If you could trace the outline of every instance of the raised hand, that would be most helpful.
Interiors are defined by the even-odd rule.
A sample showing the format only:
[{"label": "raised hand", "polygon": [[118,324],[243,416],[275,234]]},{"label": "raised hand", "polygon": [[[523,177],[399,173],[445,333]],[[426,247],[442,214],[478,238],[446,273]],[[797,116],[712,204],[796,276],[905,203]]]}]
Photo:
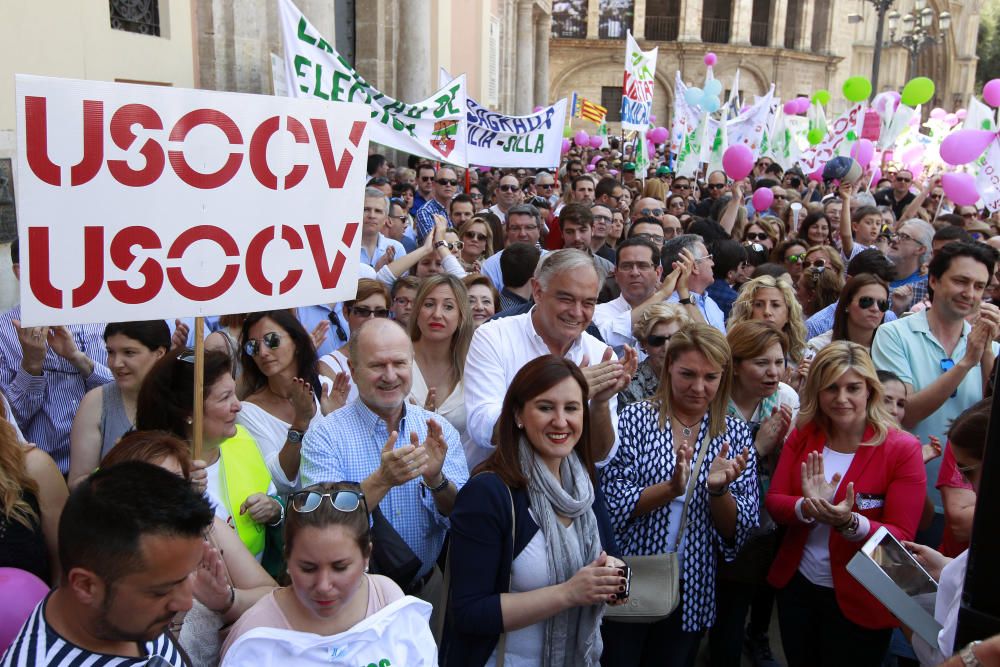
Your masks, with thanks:
[{"label": "raised hand", "polygon": [[187,342],[191,328],[186,323],[179,319],[175,319],[175,328],[171,338],[171,349],[183,349],[187,347]]},{"label": "raised hand", "polygon": [[45,355],[47,351],[49,334],[48,327],[30,327],[22,328],[19,320],[13,319],[12,323],[15,328],[22,351],[22,366],[28,373],[40,376]]},{"label": "raised hand", "polygon": [[[442,426],[436,421],[432,419],[427,420],[428,435],[424,442],[419,448],[425,455],[424,461],[421,473],[426,484],[433,487],[441,483],[442,468],[449,448],[445,439]],[[416,434],[411,432],[411,442],[415,442],[417,438]]]},{"label": "raised hand", "polygon": [[676,450],[675,457],[674,471],[672,475],[666,482],[669,495],[673,498],[677,498],[683,495],[686,491],[691,472],[691,466],[693,455],[693,449],[690,445],[682,443]]},{"label": "raised hand", "polygon": [[399,486],[419,477],[423,472],[423,467],[426,462],[427,452],[420,448],[418,439],[415,433],[411,433],[411,443],[402,447],[394,448],[399,434],[394,430],[389,436],[382,450],[379,472],[385,483],[391,487]]},{"label": "raised hand", "polygon": [[329,387],[323,386],[321,395],[319,396],[321,410],[324,416],[343,407],[346,403],[350,388],[350,380],[346,372],[337,372],[335,376],[331,378],[333,382]]},{"label": "raised hand", "polygon": [[292,382],[291,391],[288,399],[292,406],[294,411],[293,425],[302,426],[307,427],[316,413],[316,403],[311,385],[305,380],[301,378],[293,378]]},{"label": "raised hand", "polygon": [[802,488],[802,496],[807,499],[821,499],[827,501],[832,501],[841,478],[840,473],[835,473],[831,481],[826,481],[822,453],[816,452],[810,452],[806,461],[801,464]]},{"label": "raised hand", "polygon": [[613,358],[612,348],[606,347],[601,363],[592,366],[589,362],[589,357],[585,357],[580,365],[581,370],[588,382],[588,401],[607,401],[619,391],[619,386],[623,377],[628,377],[623,362]]},{"label": "raised hand", "polygon": [[377,272],[390,263],[395,259],[395,246],[389,246],[378,260],[373,268]]},{"label": "raised hand", "polygon": [[842,526],[849,520],[853,511],[855,496],[853,482],[848,484],[845,497],[840,503],[834,504],[830,501],[823,498],[805,498],[802,503],[801,510],[803,516],[834,527]]},{"label": "raised hand", "polygon": [[193,574],[192,588],[194,597],[209,609],[219,613],[228,608],[231,598],[230,583],[223,557],[219,551],[207,541],[203,543],[202,560],[199,566]]},{"label": "raised hand", "polygon": [[313,345],[315,349],[319,349],[325,341],[330,328],[330,321],[323,319],[314,328],[310,334]]},{"label": "raised hand", "polygon": [[733,458],[729,458],[730,445],[727,440],[723,445],[717,457],[712,461],[707,478],[707,488],[713,492],[721,492],[740,476],[747,467],[750,453],[747,449]]},{"label": "raised hand", "polygon": [[784,439],[790,427],[792,412],[791,407],[786,404],[782,404],[773,408],[770,416],[763,421],[756,435],[755,446],[760,456],[765,456],[771,453]]}]

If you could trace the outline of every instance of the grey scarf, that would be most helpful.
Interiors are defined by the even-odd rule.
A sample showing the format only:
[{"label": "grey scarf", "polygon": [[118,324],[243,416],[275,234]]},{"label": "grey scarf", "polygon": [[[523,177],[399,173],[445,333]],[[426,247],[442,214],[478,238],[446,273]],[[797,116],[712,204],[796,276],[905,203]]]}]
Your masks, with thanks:
[{"label": "grey scarf", "polygon": [[[563,460],[560,467],[561,484],[538,457],[530,444],[522,437],[519,448],[520,464],[528,479],[529,502],[545,540],[549,580],[559,584],[571,579],[576,572],[596,559],[602,550],[596,519],[592,509],[594,489],[586,470],[575,453]],[[584,666],[598,665],[603,646],[599,629],[605,606],[601,604],[568,609],[546,620],[542,663],[545,667]],[[556,514],[573,519],[569,527],[562,526]],[[570,530],[576,535],[575,545],[567,538]]]}]

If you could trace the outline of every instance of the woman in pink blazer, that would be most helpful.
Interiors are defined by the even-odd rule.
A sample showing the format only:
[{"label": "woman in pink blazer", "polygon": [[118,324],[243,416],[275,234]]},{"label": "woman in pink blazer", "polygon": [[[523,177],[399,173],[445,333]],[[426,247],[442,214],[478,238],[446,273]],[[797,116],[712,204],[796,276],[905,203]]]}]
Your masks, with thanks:
[{"label": "woman in pink blazer", "polygon": [[782,643],[790,667],[826,665],[879,665],[887,649],[892,628],[898,624],[894,617],[845,570],[848,562],[878,527],[885,526],[899,540],[911,540],[917,528],[925,498],[925,472],[917,438],[895,429],[883,403],[883,390],[868,352],[860,345],[840,340],[827,346],[814,358],[807,379],[797,425],[785,444],[764,503],[776,523],[788,527],[767,579],[776,588]]}]

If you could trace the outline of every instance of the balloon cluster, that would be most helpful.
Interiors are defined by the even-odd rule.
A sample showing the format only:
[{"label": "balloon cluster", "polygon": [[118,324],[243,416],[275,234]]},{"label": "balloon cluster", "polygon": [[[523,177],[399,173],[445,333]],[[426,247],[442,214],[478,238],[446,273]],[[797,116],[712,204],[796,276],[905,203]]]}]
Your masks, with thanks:
[{"label": "balloon cluster", "polygon": [[804,97],[798,97],[786,102],[783,106],[783,110],[786,115],[797,115],[807,112],[810,106],[810,102],[808,98]]},{"label": "balloon cluster", "polygon": [[720,95],[722,91],[722,82],[713,78],[707,80],[705,84],[704,89],[696,87],[690,87],[685,92],[685,100],[690,106],[699,107],[709,113],[717,111],[721,106]]},{"label": "balloon cluster", "polygon": [[[991,143],[1000,139],[1000,134],[992,130],[968,128],[952,132],[941,143],[940,154],[943,161],[954,166],[964,165],[978,160]],[[949,172],[942,175],[942,186],[948,198],[961,207],[975,205],[980,198],[974,178],[971,174],[963,172]],[[992,107],[1000,107],[1000,79],[994,79],[986,83],[983,90],[983,100]],[[931,112],[932,118],[935,114],[936,109]],[[955,114],[957,122],[959,117]]]},{"label": "balloon cluster", "polygon": [[664,127],[660,126],[649,130],[646,134],[646,138],[650,143],[659,145],[665,143],[669,137],[669,131]]}]

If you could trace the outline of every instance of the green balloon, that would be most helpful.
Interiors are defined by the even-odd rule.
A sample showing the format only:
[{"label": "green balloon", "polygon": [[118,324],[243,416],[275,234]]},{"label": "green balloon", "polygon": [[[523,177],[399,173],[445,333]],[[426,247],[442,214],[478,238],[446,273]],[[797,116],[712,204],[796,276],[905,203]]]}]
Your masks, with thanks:
[{"label": "green balloon", "polygon": [[846,137],[849,141],[854,141],[858,138],[856,133],[852,130],[851,130],[847,132]]},{"label": "green balloon", "polygon": [[906,105],[912,107],[926,103],[933,97],[935,90],[935,85],[933,81],[926,77],[918,77],[909,81],[905,86],[902,92],[901,98],[901,102]]},{"label": "green balloon", "polygon": [[810,145],[816,145],[820,143],[824,138],[824,134],[822,130],[817,128],[815,128],[808,131],[807,136],[808,141]]},{"label": "green balloon", "polygon": [[852,102],[860,102],[869,98],[872,91],[872,86],[870,82],[867,78],[860,76],[855,76],[847,79],[844,84],[843,89],[843,94],[846,99]]},{"label": "green balloon", "polygon": [[563,137],[566,138],[572,138],[573,134],[573,131],[571,126],[567,124],[564,128]]},{"label": "green balloon", "polygon": [[825,106],[830,100],[830,95],[829,91],[825,90],[817,90],[813,95],[811,99],[812,103],[818,103]]}]

